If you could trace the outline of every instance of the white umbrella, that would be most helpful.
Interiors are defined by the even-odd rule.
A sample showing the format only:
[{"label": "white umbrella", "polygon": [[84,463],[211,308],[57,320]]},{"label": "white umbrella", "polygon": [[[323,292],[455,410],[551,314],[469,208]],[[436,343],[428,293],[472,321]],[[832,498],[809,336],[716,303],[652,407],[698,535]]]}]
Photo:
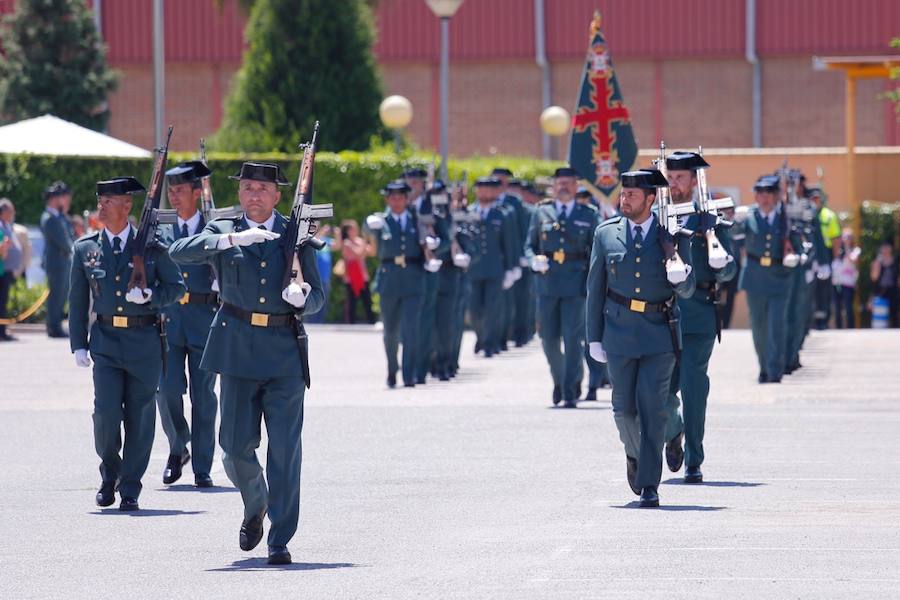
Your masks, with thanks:
[{"label": "white umbrella", "polygon": [[49,114],[39,117],[20,121],[16,123],[0,127],[0,153],[16,154],[23,153],[49,155],[88,156],[103,157],[131,157],[142,158],[152,156],[151,152],[123,141],[64,120]]}]

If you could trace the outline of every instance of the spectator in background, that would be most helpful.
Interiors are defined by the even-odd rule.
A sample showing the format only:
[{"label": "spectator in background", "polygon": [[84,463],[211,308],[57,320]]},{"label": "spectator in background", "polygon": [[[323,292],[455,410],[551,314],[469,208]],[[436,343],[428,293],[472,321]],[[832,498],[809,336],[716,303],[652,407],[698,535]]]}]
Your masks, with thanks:
[{"label": "spectator in background", "polygon": [[375,324],[375,319],[369,286],[369,277],[366,264],[366,258],[375,255],[375,247],[362,237],[357,222],[350,220],[346,220],[342,222],[338,243],[342,255],[343,267],[343,278],[346,289],[345,312],[345,323],[355,324],[357,303],[361,300],[368,323]]},{"label": "spectator in background", "polygon": [[73,237],[76,241],[87,233],[85,226],[85,221],[81,215],[73,215],[69,217],[72,228],[73,233]]},{"label": "spectator in background", "polygon": [[47,333],[50,338],[68,338],[68,333],[62,325],[64,306],[68,295],[74,237],[74,232],[67,215],[72,199],[71,189],[63,182],[57,181],[44,190],[44,198],[46,206],[39,223],[44,239],[43,267],[47,275],[49,294],[47,302]]},{"label": "spectator in background", "polygon": [[846,317],[846,328],[855,328],[854,298],[859,274],[858,269],[858,261],[861,251],[859,247],[855,246],[851,229],[845,228],[842,234],[840,243],[838,247],[837,254],[832,263],[832,270],[833,294],[835,309],[835,320],[836,328],[840,329],[845,327],[844,317]]},{"label": "spectator in background", "polygon": [[890,327],[897,327],[897,285],[898,275],[892,241],[884,241],[881,245],[877,255],[871,264],[870,275],[871,280],[874,285],[873,295],[883,298],[887,301]]},{"label": "spectator in background", "polygon": [[331,235],[331,225],[321,225],[318,230],[315,237],[319,239],[325,243],[322,249],[316,251],[317,265],[321,280],[324,294],[325,301],[321,310],[304,318],[307,323],[325,323],[328,309],[328,305],[331,289],[332,265],[332,252],[334,241]]},{"label": "spectator in background", "polygon": [[[27,235],[27,229],[15,223],[15,205],[8,199],[3,197],[0,201],[0,266],[0,310],[0,319],[8,318],[8,310],[9,292],[16,279],[24,275],[31,254],[30,245]],[[6,330],[6,325],[0,323],[0,342],[16,340]]]}]

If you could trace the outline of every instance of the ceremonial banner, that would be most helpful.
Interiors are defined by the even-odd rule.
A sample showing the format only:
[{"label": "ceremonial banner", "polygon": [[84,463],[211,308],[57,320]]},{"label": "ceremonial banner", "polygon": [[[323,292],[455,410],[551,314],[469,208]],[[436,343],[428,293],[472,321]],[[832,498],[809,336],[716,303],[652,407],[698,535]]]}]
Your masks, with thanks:
[{"label": "ceremonial banner", "polygon": [[621,173],[630,170],[636,159],[638,150],[628,111],[625,105],[601,28],[601,16],[596,12],[590,26],[590,46],[587,54],[583,78],[574,117],[569,153],[569,163],[589,184],[608,197],[615,191],[619,184]]}]

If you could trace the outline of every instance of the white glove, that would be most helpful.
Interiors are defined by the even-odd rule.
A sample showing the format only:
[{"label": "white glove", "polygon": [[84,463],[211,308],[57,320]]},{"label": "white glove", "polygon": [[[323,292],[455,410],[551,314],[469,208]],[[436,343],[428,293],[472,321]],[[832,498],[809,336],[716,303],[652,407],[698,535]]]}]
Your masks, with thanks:
[{"label": "white glove", "polygon": [[598,342],[589,342],[589,353],[591,357],[596,361],[602,363],[607,363],[607,355],[603,348],[602,343]]},{"label": "white glove", "polygon": [[142,291],[139,287],[134,287],[126,293],[125,297],[126,301],[137,304],[145,304],[149,302],[152,296],[152,290],[146,288]]},{"label": "white glove", "polygon": [[521,267],[517,266],[512,269],[513,277],[513,282],[515,282],[522,278],[522,271]]},{"label": "white glove", "polygon": [[282,291],[282,299],[286,302],[297,308],[303,308],[307,298],[311,290],[311,285],[306,282],[299,284],[292,282]]},{"label": "white glove", "polygon": [[519,262],[519,266],[523,268],[527,268],[529,267],[531,263],[527,257],[523,255],[523,256],[520,257]]},{"label": "white glove", "polygon": [[535,255],[531,260],[531,269],[538,273],[545,273],[550,269],[549,262],[547,257],[543,255]]},{"label": "white glove", "polygon": [[809,255],[805,253],[801,253],[800,256],[800,265],[804,265],[805,266],[809,261]]},{"label": "white glove", "polygon": [[710,250],[708,257],[708,264],[713,269],[720,269],[726,266],[730,262],[729,259],[734,260],[720,245]]},{"label": "white glove", "polygon": [[425,240],[425,244],[428,249],[433,251],[437,249],[440,244],[440,238],[431,236],[426,236]]},{"label": "white glove", "polygon": [[377,214],[371,214],[366,219],[366,226],[371,230],[376,231],[380,230],[385,226],[385,222],[382,216]]},{"label": "white glove", "polygon": [[795,268],[800,262],[800,256],[794,253],[791,253],[786,255],[783,259],[782,263],[784,267],[791,268]]},{"label": "white glove", "polygon": [[502,284],[502,289],[507,290],[511,288],[515,281],[514,274],[512,270],[510,270],[505,272],[504,277]]},{"label": "white glove", "polygon": [[804,278],[805,276],[805,281],[807,284],[811,284],[815,278],[815,272],[812,270],[806,270],[805,273]]},{"label": "white glove", "polygon": [[456,267],[465,269],[470,265],[471,261],[471,256],[465,253],[460,252],[453,256],[453,263]]},{"label": "white glove", "polygon": [[214,278],[211,284],[211,290],[214,292],[218,293],[220,290],[218,282],[218,280]]},{"label": "white glove", "polygon": [[734,221],[739,223],[746,221],[749,216],[750,211],[749,206],[737,206],[734,211]]},{"label": "white glove", "polygon": [[[692,270],[691,264],[678,263],[678,265],[674,268],[667,267],[667,279],[671,284],[675,285],[685,282]],[[679,268],[681,264],[684,264],[684,269]]]},{"label": "white glove", "polygon": [[220,238],[216,248],[221,249],[227,249],[236,246],[246,246],[271,240],[278,239],[281,235],[268,229],[252,228],[244,231],[228,234],[223,234]]},{"label": "white glove", "polygon": [[424,266],[425,270],[431,273],[435,273],[439,271],[443,263],[443,261],[439,259],[434,258],[427,261]]},{"label": "white glove", "polygon": [[817,275],[818,279],[825,281],[831,279],[832,273],[830,265],[825,264],[818,268]]},{"label": "white glove", "polygon": [[78,349],[74,351],[75,360],[76,366],[86,368],[91,366],[91,360],[87,349]]}]

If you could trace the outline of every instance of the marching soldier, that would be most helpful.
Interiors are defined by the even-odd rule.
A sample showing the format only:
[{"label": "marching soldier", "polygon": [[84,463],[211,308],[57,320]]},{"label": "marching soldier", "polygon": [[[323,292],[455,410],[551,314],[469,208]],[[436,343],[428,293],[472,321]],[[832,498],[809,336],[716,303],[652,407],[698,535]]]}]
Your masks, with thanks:
[{"label": "marching soldier", "polygon": [[[121,496],[120,511],[133,511],[139,508],[138,500],[142,487],[141,480],[150,459],[155,427],[155,397],[161,374],[165,349],[164,325],[159,311],[178,299],[186,291],[178,269],[161,246],[152,247],[144,257],[148,289],[127,289],[131,274],[135,232],[128,220],[132,205],[132,195],[146,191],[133,177],[121,177],[97,183],[99,218],[106,226],[103,230],[82,237],[76,242],[71,270],[70,309],[70,344],[78,366],[88,368],[93,360],[94,400],[93,420],[95,449],[100,459],[101,486],[96,496],[97,506],[112,506],[117,488]],[[97,319],[89,326],[90,312],[95,313]],[[124,445],[120,434],[124,424]]]},{"label": "marching soldier", "polygon": [[[666,457],[669,469],[676,473],[686,460],[684,483],[701,483],[703,478],[700,468],[704,459],[703,442],[707,402],[710,386],[707,370],[716,339],[721,330],[721,320],[718,310],[718,286],[734,278],[737,272],[737,265],[733,258],[728,228],[716,222],[716,215],[708,213],[696,213],[688,217],[685,228],[693,233],[690,244],[693,270],[697,290],[689,297],[679,297],[677,301],[680,312],[683,344],[679,360],[672,377],[670,396],[674,398],[680,389],[683,411],[684,450],[681,445],[681,422],[677,436],[667,436]],[[697,170],[708,168],[708,164],[701,155],[691,152],[678,152],[667,156],[667,170],[673,203],[692,202],[697,184]],[[710,243],[720,245],[722,251],[709,252]],[[709,229],[715,236],[706,234]],[[675,403],[677,415],[677,397]]]},{"label": "marching soldier", "polygon": [[507,341],[511,339],[516,347],[521,347],[528,343],[531,336],[529,322],[534,320],[534,313],[528,310],[530,297],[533,292],[533,285],[529,271],[530,260],[524,255],[524,246],[527,239],[533,211],[513,190],[520,189],[519,180],[512,180],[512,171],[504,166],[492,169],[491,177],[498,179],[501,184],[498,205],[508,210],[520,241],[515,246],[521,254],[517,259],[517,264],[515,268],[516,278],[510,291],[505,293],[505,302],[504,317],[506,322],[500,348],[505,350]]},{"label": "marching soldier", "polygon": [[[688,297],[694,292],[694,279],[691,273],[689,242],[681,237],[674,254],[674,244],[660,225],[651,208],[656,198],[656,189],[667,186],[667,181],[657,169],[634,171],[622,174],[621,216],[609,219],[596,229],[587,284],[587,335],[591,356],[600,362],[607,362],[613,387],[612,400],[613,414],[626,454],[628,481],[633,492],[640,495],[640,507],[655,507],[659,505],[658,488],[661,476],[668,389],[679,349],[678,308],[674,296]],[[684,268],[668,267],[677,255],[684,263]]]},{"label": "marching soldier", "polygon": [[549,364],[554,384],[552,400],[555,406],[562,400],[565,408],[576,408],[583,371],[582,363],[584,352],[584,322],[587,276],[594,231],[598,224],[596,211],[588,206],[575,202],[577,171],[568,167],[555,170],[553,189],[555,198],[542,201],[532,218],[525,249],[531,268],[537,275],[537,288],[541,327],[540,335],[544,352]]},{"label": "marching soldier", "polygon": [[64,182],[56,181],[44,190],[44,198],[46,205],[40,220],[40,226],[44,239],[43,267],[46,272],[49,292],[47,303],[47,315],[46,326],[48,336],[52,338],[66,338],[68,334],[62,325],[64,307],[69,290],[69,276],[72,269],[74,232],[67,216],[72,197],[71,189]]},{"label": "marching soldier", "polygon": [[739,285],[747,294],[754,345],[760,368],[758,382],[763,383],[780,383],[785,368],[787,303],[793,269],[799,264],[799,258],[794,249],[800,247],[800,240],[785,227],[784,208],[777,205],[777,196],[780,182],[778,176],[762,176],[754,186],[756,204],[753,208],[738,207],[735,212],[736,230],[743,234],[746,260],[741,272]]},{"label": "marching soldier", "polygon": [[[188,292],[179,301],[165,309],[169,347],[166,372],[161,379],[159,393],[157,398],[162,426],[169,443],[169,456],[163,476],[163,484],[173,484],[181,478],[183,465],[191,459],[196,487],[213,487],[213,481],[210,475],[215,449],[215,426],[217,407],[217,398],[214,391],[215,373],[199,368],[212,322],[218,308],[218,295],[213,289],[214,273],[209,265],[186,265],[178,265]],[[183,163],[167,171],[167,192],[170,205],[177,213],[177,222],[171,227],[163,227],[166,244],[197,234],[207,225],[198,207],[201,191],[201,179],[212,174],[200,160]],[[191,403],[191,427],[184,418],[183,395],[188,389]],[[193,458],[187,448],[188,441],[193,452]],[[189,377],[185,378],[185,362]]]},{"label": "marching soldier", "polygon": [[[297,335],[303,335],[302,316],[319,311],[324,304],[324,295],[313,246],[303,246],[299,262],[304,283],[282,289],[286,252],[280,239],[288,220],[274,209],[280,198],[279,186],[289,185],[275,164],[245,162],[234,179],[239,180],[239,200],[245,216],[213,220],[199,234],[175,240],[169,254],[181,265],[212,265],[219,278],[221,305],[213,321],[200,367],[221,375],[221,419],[219,440],[224,453],[223,461],[227,476],[241,492],[245,513],[239,533],[239,547],[246,552],[256,547],[263,537],[263,520],[267,512],[271,523],[268,539],[268,563],[285,564],[292,562],[287,546],[297,529],[299,517],[302,424],[305,389],[309,384],[304,375],[307,357]],[[265,478],[255,453],[261,439],[261,420],[264,416],[268,437],[268,452]]]},{"label": "marching soldier", "polygon": [[500,352],[502,331],[505,323],[503,319],[503,292],[511,288],[515,280],[514,269],[518,267],[518,256],[523,251],[515,246],[519,239],[513,217],[496,205],[501,184],[497,178],[485,177],[475,181],[477,203],[469,208],[470,213],[476,213],[478,221],[474,228],[472,243],[471,262],[468,272],[471,287],[469,301],[469,309],[472,323],[477,335],[475,353],[482,351],[487,359]]},{"label": "marching soldier", "polygon": [[[376,288],[379,293],[381,314],[384,327],[383,336],[388,365],[387,385],[391,388],[396,386],[398,369],[401,369],[404,387],[414,387],[416,382],[415,363],[418,344],[418,330],[425,287],[423,247],[419,243],[418,225],[413,210],[409,208],[408,195],[411,187],[403,180],[398,180],[386,185],[382,192],[386,199],[387,207],[383,213],[370,215],[366,220],[367,227],[377,239],[377,256],[381,263],[377,271]],[[402,360],[398,366],[398,347],[402,343]]]}]

